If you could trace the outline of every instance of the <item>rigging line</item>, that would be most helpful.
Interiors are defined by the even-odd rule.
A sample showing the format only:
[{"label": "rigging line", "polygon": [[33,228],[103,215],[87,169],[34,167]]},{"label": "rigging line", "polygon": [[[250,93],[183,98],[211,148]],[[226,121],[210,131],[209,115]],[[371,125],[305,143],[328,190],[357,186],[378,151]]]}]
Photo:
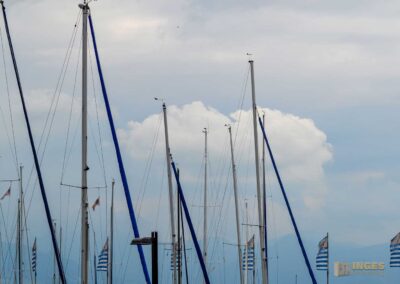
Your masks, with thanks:
[{"label": "rigging line", "polygon": [[[119,168],[121,178],[125,194],[125,198],[129,212],[129,214],[133,232],[136,238],[140,237],[139,236],[139,230],[133,206],[130,192],[124,166],[120,149],[119,143],[116,132],[110,105],[109,102],[106,88],[103,75],[95,37],[94,29],[91,15],[89,12],[89,22],[93,43],[96,59],[102,90],[105,105],[110,128],[112,135],[114,146]],[[144,254],[143,249],[141,245],[137,245],[137,249],[139,254],[144,276],[147,283],[149,284],[151,283]]]},{"label": "rigging line", "polygon": [[[92,139],[95,146],[96,151],[102,171],[105,187],[105,199],[106,209],[108,205],[107,198],[107,190],[108,184],[107,180],[105,164],[104,157],[103,143],[101,130],[99,116],[97,97],[97,93],[95,85],[95,78],[93,70],[92,53],[91,48],[89,48],[89,59],[93,91],[93,98],[94,98],[96,118],[99,143],[99,150],[96,140]],[[105,230],[105,234],[108,235],[108,214],[106,214],[105,223],[106,223]],[[89,120],[89,125],[91,133],[95,137],[93,128]],[[102,216],[100,213],[100,225],[103,229],[102,222]],[[101,229],[101,237],[103,237],[103,232]],[[89,39],[89,46],[91,42]],[[102,155],[99,155],[99,151],[100,153]],[[106,210],[107,213],[107,208]]]},{"label": "rigging line", "polygon": [[[52,99],[49,110],[46,117],[44,126],[41,135],[38,149],[40,150],[49,120],[51,115],[54,104],[56,102],[54,109],[54,114],[58,104],[58,99],[61,93],[65,78],[69,64],[75,42],[76,36],[78,31],[78,27],[80,22],[80,15],[81,11],[79,9],[78,13],[77,18],[75,22],[73,30],[67,49],[62,66],[61,71],[58,77],[56,87],[53,93]],[[50,125],[48,133],[52,127]],[[43,152],[44,155],[44,149]]]},{"label": "rigging line", "polygon": [[163,166],[161,182],[160,192],[159,196],[157,209],[156,214],[155,227],[155,231],[157,230],[158,226],[159,219],[160,207],[162,196],[164,185],[164,183],[166,163],[164,163]]},{"label": "rigging line", "polygon": [[147,181],[151,167],[155,149],[157,141],[158,141],[158,136],[161,125],[162,119],[162,117],[161,112],[158,117],[158,124],[157,122],[156,130],[152,139],[151,146],[149,151],[147,157],[143,174],[140,184],[139,189],[138,200],[136,203],[136,207],[138,207],[138,218],[140,218],[141,208],[141,204],[142,204],[146,189]]},{"label": "rigging line", "polygon": [[175,164],[176,163],[172,161],[172,165],[177,185],[179,198],[181,200],[185,215],[188,224],[192,237],[201,267],[203,274],[205,283],[210,284],[210,282],[209,278],[202,254],[193,226],[185,199],[178,175]]},{"label": "rigging line", "polygon": [[72,155],[72,151],[73,151],[75,147],[74,147],[76,142],[76,138],[80,129],[80,125],[81,115],[80,113],[79,116],[76,122],[75,128],[72,139],[70,147],[68,151],[66,161],[66,165],[68,165],[71,157]]},{"label": "rigging line", "polygon": [[[8,146],[10,147],[10,151],[12,156],[12,161],[13,159],[14,167],[15,165],[17,170],[18,168],[18,164],[15,164],[16,162],[15,156],[13,152],[11,140],[8,128],[6,124],[6,121],[3,109],[0,104],[0,109],[1,117],[5,130],[5,131],[7,138]],[[18,174],[18,171],[17,172]]]},{"label": "rigging line", "polygon": [[64,237],[65,241],[63,243],[64,245],[62,250],[63,252],[65,248],[66,250],[67,238],[67,234],[69,231],[69,221],[70,199],[70,195],[71,191],[69,187],[67,189],[67,205],[65,210],[66,212],[66,223]]},{"label": "rigging line", "polygon": [[[215,230],[215,236],[212,250],[211,257],[213,257],[216,248],[218,235],[219,234],[222,232],[222,227],[221,229],[220,223],[224,215],[223,213],[222,215],[223,207],[225,206],[223,206],[225,199],[226,194],[228,186],[230,182],[230,169],[231,165],[229,165],[228,168],[228,174],[224,175],[226,178],[225,182],[225,186],[222,197],[220,209],[218,215],[217,222],[215,222],[216,227]],[[229,205],[230,205],[228,202],[228,205],[226,209],[224,210],[228,211]],[[221,183],[222,181],[222,173],[224,172],[221,172]],[[225,162],[227,159],[225,154],[225,156]]]},{"label": "rigging line", "polygon": [[[238,140],[238,148],[237,146],[238,152],[237,150],[238,155],[238,159],[237,164],[240,165],[244,154],[243,154],[245,150],[248,150],[248,148],[251,148],[251,139],[252,135],[250,135],[251,128],[250,125],[252,125],[252,118],[249,114],[247,117],[247,122],[245,121],[241,123],[244,127],[244,134],[240,135],[242,139]],[[249,151],[246,155],[250,154]],[[239,129],[236,130],[239,132]]]},{"label": "rigging line", "polygon": [[[8,231],[5,220],[3,210],[1,203],[0,204],[0,210],[4,227],[4,229],[6,236],[6,240],[8,244],[7,246],[8,248],[5,259],[4,263],[6,263],[8,259],[8,257],[12,255],[11,250],[10,250],[12,246],[11,243],[11,239],[9,237]],[[12,257],[11,258],[11,262],[14,267],[14,262],[12,258]],[[6,272],[4,271],[3,271],[4,273]]]},{"label": "rigging line", "polygon": [[[215,197],[214,199],[216,200],[217,204],[222,204],[219,206],[223,206],[224,198],[221,202],[223,203],[219,203],[219,201],[220,195],[223,189],[222,185],[223,179],[227,174],[230,175],[230,173],[224,174],[225,170],[226,170],[225,166],[227,165],[227,157],[228,147],[224,147],[225,151],[222,157],[224,158],[220,159],[219,158],[220,164],[218,168],[219,168],[218,180],[217,181],[215,177],[214,180],[213,178],[215,191],[217,192]],[[214,207],[213,206],[212,212],[213,217],[217,214],[218,208]],[[212,165],[211,160],[210,158],[209,163],[210,173],[212,173]],[[216,226],[217,224],[216,222],[212,222],[211,225],[212,228]],[[210,219],[215,221],[218,219],[216,218],[212,218]],[[228,169],[230,172],[230,165],[228,165]],[[226,145],[226,139],[223,145]]]},{"label": "rigging line", "polygon": [[128,266],[131,255],[132,254],[128,253],[128,257],[126,262],[123,274],[123,281],[120,283],[125,283],[125,280]]},{"label": "rigging line", "polygon": [[[183,218],[181,218],[181,225],[180,223],[182,230],[183,246],[183,250],[185,262],[185,272],[186,284],[189,284],[188,275],[187,258],[186,246],[185,233],[184,227],[185,227],[183,222]],[[180,216],[184,217],[183,216],[182,207],[181,205],[179,209],[180,211]],[[181,263],[182,263],[181,259],[180,262]]]},{"label": "rigging line", "polygon": [[[61,180],[62,182],[64,177],[66,164],[66,158],[69,140],[69,136],[71,129],[72,116],[73,110],[76,94],[77,79],[79,66],[80,66],[80,61],[81,57],[77,55],[77,60],[76,64],[74,80],[73,87],[71,104],[69,112],[68,122],[67,127],[67,131],[65,144],[64,151],[62,167]],[[78,50],[78,54],[80,54],[82,47],[82,42],[81,40],[79,46]]]},{"label": "rigging line", "polygon": [[[218,225],[216,230],[215,231],[215,239],[217,239],[218,235],[221,231],[223,229],[219,229],[223,226],[220,226],[220,223],[222,219],[222,215],[223,205],[222,207],[221,205],[220,210],[217,223]],[[227,175],[226,180],[227,178],[226,183],[223,195],[223,200],[224,202],[225,198],[228,186],[229,181],[229,177]],[[217,242],[214,242],[213,249],[212,247],[211,259],[214,255],[214,254],[216,247]]]},{"label": "rigging line", "polygon": [[[203,153],[202,155],[202,159],[200,167],[198,171],[198,173],[196,181],[194,194],[192,194],[191,204],[192,202],[192,204],[198,201],[198,200],[202,200],[202,195],[201,195],[203,187],[203,180],[202,175],[203,175],[205,159]],[[200,231],[200,227],[204,225],[202,225],[202,220],[201,218],[197,218],[197,222],[196,224],[196,219],[193,221],[195,224],[196,231]],[[202,212],[201,206],[197,206],[197,214],[194,214],[194,216],[198,216],[203,213]]]},{"label": "rigging line", "polygon": [[[98,144],[96,143],[95,139],[90,139],[90,143],[91,142],[94,149],[95,149],[96,155],[97,158],[100,165],[102,164],[101,156],[99,152],[101,149],[99,150]],[[89,130],[92,136],[95,137],[93,127],[89,119],[88,124],[89,126]],[[103,176],[104,182],[106,182],[105,173],[104,171],[102,172]],[[106,188],[108,187],[107,183],[105,183],[102,187]],[[99,166],[101,167],[103,166]]]},{"label": "rigging line", "polygon": [[164,253],[162,255],[161,268],[161,272],[160,274],[161,276],[159,280],[161,280],[161,283],[164,283],[164,276],[163,278],[164,272],[165,257],[166,253],[168,257],[168,251],[167,253],[164,249]]},{"label": "rigging line", "polygon": [[[79,11],[77,20],[76,20],[70,40],[67,49],[62,66],[52,98],[49,110],[47,114],[41,135],[39,140],[38,153],[42,147],[44,141],[46,141],[41,154],[42,155],[40,163],[42,163],[44,155],[46,148],[48,138],[50,134],[56,111],[64,82],[72,53],[75,42],[76,37],[80,20],[79,14],[80,16],[81,11]],[[33,168],[32,169],[28,181],[27,185],[30,184]],[[49,120],[50,118],[50,126],[48,127]],[[47,134],[45,134],[48,128]],[[52,109],[54,105],[54,110]]]},{"label": "rigging line", "polygon": [[0,243],[1,259],[1,263],[2,261],[0,268],[0,278],[2,278],[3,273],[5,265],[6,265],[4,257],[3,248],[3,237],[1,233],[1,229],[0,231]]},{"label": "rigging line", "polygon": [[[49,138],[53,123],[61,92],[62,86],[64,82],[66,71],[68,67],[72,52],[72,48],[75,42],[77,32],[79,23],[79,11],[78,15],[78,19],[75,23],[73,31],[66,54],[64,60],[55,91],[54,92],[52,100],[41,135],[40,137],[38,151],[39,153],[44,138],[49,118],[52,112],[53,103],[57,95],[56,103],[54,110],[48,130],[47,135],[41,156],[40,162],[38,162],[38,167],[42,164],[47,144]],[[30,216],[29,213],[31,207],[31,203],[37,186],[37,179],[36,177],[34,187],[32,191],[30,200],[28,208],[28,216]],[[28,189],[32,177],[34,166],[32,166],[26,186]],[[60,88],[58,95],[57,91]]]},{"label": "rigging line", "polygon": [[250,73],[250,66],[248,66],[247,69],[247,74],[244,81],[244,85],[242,87],[242,93],[240,101],[239,99],[240,104],[238,104],[239,116],[237,121],[236,134],[234,138],[234,144],[233,142],[234,147],[235,147],[240,124],[243,110],[244,99],[245,97],[248,84],[248,81]]},{"label": "rigging line", "polygon": [[273,188],[271,179],[271,171],[270,167],[268,163],[266,163],[266,169],[268,185],[267,189],[269,194],[270,194],[270,205],[269,207],[270,213],[267,214],[272,218],[272,225],[270,228],[272,227],[272,231],[274,242],[275,251],[276,265],[277,269],[276,270],[276,275],[277,283],[279,283],[279,244],[277,240],[277,230],[275,208],[273,190]]},{"label": "rigging line", "polygon": [[[27,219],[25,207],[25,203],[23,202],[22,201],[23,207],[22,206],[23,221],[25,229],[26,245],[28,249],[27,248],[28,255],[28,259],[30,264],[31,264],[31,254],[29,238],[29,233],[27,223]],[[29,268],[31,283],[34,283],[33,278],[32,266],[33,265],[29,265],[30,269]],[[24,199],[24,193],[22,199],[23,201]]]},{"label": "rigging line", "polygon": [[[13,142],[14,150],[14,154],[12,151],[13,157],[15,160],[15,164],[17,172],[18,174],[18,163],[19,165],[18,159],[16,143],[14,125],[14,121],[11,106],[10,94],[9,87],[7,67],[5,57],[5,51],[3,39],[3,33],[1,27],[0,30],[1,47],[2,51],[2,57],[4,68],[4,75],[6,86],[7,95],[9,110],[11,127],[12,131]],[[8,129],[6,127],[7,136],[9,140],[9,138]],[[1,107],[2,116],[3,115],[3,111]]]},{"label": "rigging line", "polygon": [[[91,50],[89,47],[89,54],[90,68],[92,77],[93,93],[94,100],[95,104],[96,115],[97,125],[99,139],[101,158],[101,163],[103,172],[104,182],[106,185],[108,184],[106,176],[106,170],[105,166],[104,157],[103,145],[101,129],[100,125],[98,108],[97,95],[96,88],[95,87],[93,67]],[[90,40],[89,43],[91,42]]]},{"label": "rigging line", "polygon": [[162,117],[160,113],[159,117],[159,121],[156,133],[153,139],[152,147],[150,153],[148,160],[148,166],[146,171],[145,169],[144,177],[144,181],[143,185],[142,196],[140,197],[140,201],[138,207],[138,218],[141,218],[142,207],[145,197],[147,191],[147,187],[151,169],[152,167],[154,155],[157,144],[161,126],[162,122]]},{"label": "rigging line", "polygon": [[314,284],[317,284],[314,274],[312,269],[306,252],[303,243],[293,214],[286,194],[285,189],[278,170],[272,151],[266,134],[266,131],[262,123],[260,116],[258,116],[259,125],[262,131],[264,139],[265,145],[266,143],[267,148],[278,182],[288,210],[291,221],[295,231],[298,242],[300,247],[311,279]]},{"label": "rigging line", "polygon": [[75,224],[72,237],[71,242],[69,246],[69,250],[67,255],[66,266],[66,271],[68,268],[68,266],[72,249],[72,248],[74,244],[75,237],[77,229],[77,227],[80,215],[81,215],[81,208],[79,205],[79,209],[75,223]]}]

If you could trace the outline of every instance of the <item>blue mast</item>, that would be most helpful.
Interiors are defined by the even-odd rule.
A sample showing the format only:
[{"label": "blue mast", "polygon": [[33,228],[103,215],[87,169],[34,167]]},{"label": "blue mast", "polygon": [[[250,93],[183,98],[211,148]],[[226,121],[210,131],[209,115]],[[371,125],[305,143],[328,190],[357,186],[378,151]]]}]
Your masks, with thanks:
[{"label": "blue mast", "polygon": [[185,199],[181,185],[177,171],[176,167],[174,162],[171,163],[173,169],[177,184],[178,188],[178,193],[180,201],[181,200],[184,211],[189,228],[195,247],[196,252],[200,263],[204,278],[204,280],[206,284],[210,284],[210,282],[206,267],[200,247],[197,239],[195,231],[193,226],[188,208]]},{"label": "blue mast", "polygon": [[[97,66],[98,71],[100,79],[102,91],[106,109],[115,149],[116,154],[118,162],[120,174],[123,186],[128,209],[135,238],[139,238],[140,237],[137,223],[127,180],[123,162],[118,140],[116,133],[112,114],[108,98],[107,92],[101,67],[95,35],[91,14],[89,14],[89,21],[95,54]],[[147,267],[142,247],[141,245],[137,245],[139,255],[143,271],[145,277],[146,283],[151,284],[150,278]]]},{"label": "blue mast", "polygon": [[6,13],[6,9],[4,5],[4,1],[0,1],[2,8],[3,15],[7,36],[14,69],[15,74],[22,105],[23,111],[28,133],[30,143],[37,175],[42,198],[44,205],[45,209],[46,217],[51,234],[52,243],[55,255],[60,277],[61,282],[65,284],[66,280],[59,249],[52,222],[52,218],[48,202],[43,180],[39,162],[38,158],[31,128],[28,114],[25,102],[21,81],[18,68],[11,37]]},{"label": "blue mast", "polygon": [[310,276],[313,284],[317,284],[313,271],[311,266],[301,238],[293,213],[288,200],[283,183],[280,176],[269,142],[266,133],[263,123],[259,115],[258,118],[259,124],[263,134],[264,140],[268,150],[273,166],[275,173],[279,183],[280,187],[282,193],[289,213],[291,221],[295,231],[297,239],[301,249]]}]

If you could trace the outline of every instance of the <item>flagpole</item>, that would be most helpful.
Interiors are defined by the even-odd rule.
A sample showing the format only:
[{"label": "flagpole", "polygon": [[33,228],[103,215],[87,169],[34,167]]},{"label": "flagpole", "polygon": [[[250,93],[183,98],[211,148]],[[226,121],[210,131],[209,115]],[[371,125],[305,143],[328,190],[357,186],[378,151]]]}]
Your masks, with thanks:
[{"label": "flagpole", "polygon": [[34,240],[35,248],[35,267],[34,282],[36,284],[37,282],[37,257],[38,259],[37,254],[38,256],[37,251],[37,246],[38,248],[36,238],[35,236],[35,242]]},{"label": "flagpole", "polygon": [[203,211],[204,209],[203,230],[203,257],[205,266],[207,269],[207,163],[208,155],[207,150],[208,152],[207,145],[208,132],[207,128],[204,128],[203,132],[205,136],[204,160],[204,196],[203,203],[204,201],[204,206]]},{"label": "flagpole", "polygon": [[231,127],[232,126],[228,125],[228,129],[230,141],[231,158],[231,162],[233,181],[234,196],[235,204],[236,229],[237,233],[238,255],[239,272],[240,280],[240,284],[244,283],[243,275],[242,254],[241,242],[240,229],[239,208],[237,182],[236,170],[236,166],[234,158],[234,154],[232,138],[232,132]]},{"label": "flagpole", "polygon": [[[55,265],[56,267],[56,260],[54,255],[53,260],[53,284],[56,284],[56,274],[55,269],[56,271]],[[53,223],[54,221],[53,226],[53,230],[56,234],[56,223],[54,220]]]},{"label": "flagpole", "polygon": [[[248,226],[246,226],[246,234],[245,251],[245,275],[244,284],[247,284],[248,280],[248,243],[249,237],[248,230]],[[246,199],[245,203],[246,213],[246,224],[249,224],[248,211],[248,204]]]},{"label": "flagpole", "polygon": [[113,179],[112,183],[111,202],[110,231],[110,242],[109,253],[108,272],[108,284],[112,284],[113,278],[113,239],[114,219],[114,194],[115,180]]},{"label": "flagpole", "polygon": [[22,176],[22,171],[23,167],[21,165],[20,167],[20,190],[19,194],[18,211],[18,276],[19,274],[18,280],[19,278],[18,284],[23,284],[23,273],[22,268],[23,264],[22,255],[22,244],[23,232],[22,219],[23,197]]},{"label": "flagpole", "polygon": [[96,254],[94,251],[94,283],[97,284],[97,276],[96,261]]},{"label": "flagpole", "polygon": [[327,233],[328,248],[327,253],[327,284],[329,284],[329,271],[330,267],[329,262],[329,246],[330,248],[329,241],[329,233]]}]

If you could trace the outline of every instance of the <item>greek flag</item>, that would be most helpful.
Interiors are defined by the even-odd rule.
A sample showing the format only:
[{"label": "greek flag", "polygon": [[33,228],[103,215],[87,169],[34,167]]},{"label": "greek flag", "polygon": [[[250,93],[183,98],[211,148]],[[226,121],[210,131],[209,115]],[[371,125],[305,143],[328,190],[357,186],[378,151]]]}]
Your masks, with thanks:
[{"label": "greek flag", "polygon": [[99,271],[107,271],[108,269],[108,239],[107,239],[99,256],[98,261],[97,267],[96,270]]},{"label": "greek flag", "polygon": [[400,233],[399,233],[391,240],[390,249],[390,267],[400,267]]},{"label": "greek flag", "polygon": [[242,266],[242,270],[246,271],[246,267],[248,271],[252,271],[254,268],[255,253],[254,248],[255,248],[254,241],[254,234],[253,237],[248,241],[245,250],[244,248],[242,259],[243,257]]},{"label": "greek flag", "polygon": [[170,270],[172,271],[176,268],[178,268],[181,262],[181,260],[178,253],[174,254],[173,252],[171,255],[171,265]]},{"label": "greek flag", "polygon": [[326,237],[322,239],[319,243],[319,250],[316,259],[316,266],[317,270],[325,271],[328,270],[328,261],[329,251],[328,234]]},{"label": "greek flag", "polygon": [[35,237],[34,243],[32,247],[32,258],[31,260],[32,272],[36,273],[37,261],[37,248],[36,239]]}]

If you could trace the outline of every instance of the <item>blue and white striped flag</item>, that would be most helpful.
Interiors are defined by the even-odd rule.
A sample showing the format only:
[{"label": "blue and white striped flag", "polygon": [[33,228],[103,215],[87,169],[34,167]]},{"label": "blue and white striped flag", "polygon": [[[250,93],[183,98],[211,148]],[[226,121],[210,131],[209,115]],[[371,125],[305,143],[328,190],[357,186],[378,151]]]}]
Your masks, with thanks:
[{"label": "blue and white striped flag", "polygon": [[246,267],[248,271],[252,271],[254,268],[255,253],[254,250],[255,247],[254,242],[254,234],[253,236],[247,243],[247,245],[243,252],[242,270],[246,271]]},{"label": "blue and white striped flag", "polygon": [[328,263],[329,251],[329,247],[328,236],[324,237],[319,243],[319,250],[316,259],[316,266],[317,270],[326,271],[328,270]]},{"label": "blue and white striped flag", "polygon": [[36,273],[37,261],[37,248],[36,239],[35,237],[34,243],[32,247],[32,258],[31,260],[32,272]]},{"label": "blue and white striped flag", "polygon": [[181,260],[178,253],[174,254],[174,252],[172,252],[171,255],[171,265],[170,270],[172,271],[176,268],[178,268],[181,262]]},{"label": "blue and white striped flag", "polygon": [[99,256],[98,261],[97,267],[96,270],[99,271],[107,271],[108,269],[108,239],[107,239]]},{"label": "blue and white striped flag", "polygon": [[400,267],[400,233],[399,233],[391,240],[390,249],[390,267]]}]

